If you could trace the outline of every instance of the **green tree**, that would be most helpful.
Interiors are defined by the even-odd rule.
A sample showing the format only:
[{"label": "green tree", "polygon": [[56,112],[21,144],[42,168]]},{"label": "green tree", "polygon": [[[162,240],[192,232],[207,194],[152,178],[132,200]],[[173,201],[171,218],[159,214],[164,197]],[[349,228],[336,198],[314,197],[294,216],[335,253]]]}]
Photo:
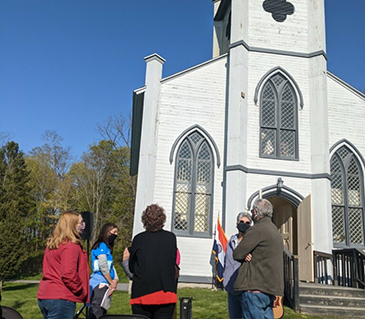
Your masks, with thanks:
[{"label": "green tree", "polygon": [[113,151],[112,142],[102,140],[96,145],[90,146],[89,151],[84,153],[82,157],[82,161],[73,164],[69,172],[68,177],[73,179],[73,194],[72,198],[73,206],[80,211],[89,211],[94,213],[94,235],[92,240],[94,240],[100,227],[100,223],[102,222],[101,214],[109,209],[113,197],[114,175],[111,164],[113,160]]},{"label": "green tree", "polygon": [[122,113],[111,117],[98,126],[99,132],[103,139],[107,140],[112,142],[113,151],[113,160],[110,164],[114,173],[113,199],[111,200],[112,204],[109,210],[104,211],[101,218],[104,222],[114,222],[119,227],[119,237],[114,248],[114,257],[118,263],[122,258],[122,253],[125,247],[130,245],[132,237],[136,189],[137,176],[130,176],[130,162],[131,134],[132,120],[130,115],[126,117]]},{"label": "green tree", "polygon": [[36,235],[33,241],[34,245],[33,249],[43,255],[43,253],[47,239],[55,226],[58,219],[59,213],[70,208],[69,201],[69,193],[72,187],[72,181],[66,178],[66,174],[70,164],[70,149],[66,148],[61,145],[62,139],[55,131],[46,131],[42,138],[46,141],[42,146],[33,148],[26,159],[27,166],[29,167],[30,173],[29,183],[31,190],[30,194],[34,203],[30,214],[27,220],[29,229],[30,227]]},{"label": "green tree", "polygon": [[30,189],[28,184],[29,174],[25,162],[24,153],[20,151],[17,143],[12,141],[0,148],[0,182],[1,184],[0,195],[0,277],[5,278],[13,277],[19,274],[22,265],[28,257],[28,247],[29,241],[32,236],[26,226],[25,221],[28,215],[31,205],[31,200],[29,194]]},{"label": "green tree", "polygon": [[97,144],[90,146],[89,150],[85,152],[80,162],[73,164],[68,175],[74,181],[72,199],[74,207],[81,211],[90,211],[94,213],[94,240],[103,224],[107,222],[113,222],[119,227],[119,237],[114,248],[114,255],[117,260],[122,257],[122,249],[130,244],[132,236],[133,219],[136,188],[136,177],[129,176],[130,150],[130,120],[120,115],[109,118],[101,125],[99,125],[99,131],[103,139]]},{"label": "green tree", "polygon": [[[137,176],[130,176],[130,163],[131,141],[131,134],[132,120],[131,115],[125,116],[121,113],[115,116],[110,117],[102,124],[98,126],[100,135],[106,140],[112,141],[114,152],[113,170],[118,177],[116,196],[113,202],[113,215],[117,220],[116,224],[118,225],[126,245],[130,243],[132,237],[132,233],[135,203]],[[107,218],[113,220],[111,216]]]}]

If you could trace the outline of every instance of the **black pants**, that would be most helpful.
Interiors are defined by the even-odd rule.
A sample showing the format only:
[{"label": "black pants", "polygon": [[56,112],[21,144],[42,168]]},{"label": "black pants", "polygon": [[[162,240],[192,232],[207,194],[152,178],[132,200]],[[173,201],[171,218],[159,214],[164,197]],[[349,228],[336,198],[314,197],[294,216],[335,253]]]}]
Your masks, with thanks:
[{"label": "black pants", "polygon": [[143,315],[151,319],[171,319],[173,315],[176,304],[174,303],[170,303],[172,304],[156,305],[144,305],[138,304],[132,305],[132,310],[133,314],[136,314]]},{"label": "black pants", "polygon": [[104,287],[99,289],[99,285],[98,285],[93,289],[90,302],[90,311],[88,319],[97,319],[103,315],[104,314],[106,314],[106,310],[101,307],[100,305],[103,298],[108,287],[104,285]]}]

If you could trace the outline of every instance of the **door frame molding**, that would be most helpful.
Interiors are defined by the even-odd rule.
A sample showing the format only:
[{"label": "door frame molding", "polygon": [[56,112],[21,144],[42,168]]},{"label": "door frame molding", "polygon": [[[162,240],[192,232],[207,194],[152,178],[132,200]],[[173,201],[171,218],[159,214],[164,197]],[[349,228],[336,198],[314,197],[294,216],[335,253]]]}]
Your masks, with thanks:
[{"label": "door frame molding", "polygon": [[[304,196],[303,195],[291,188],[285,185],[284,185],[279,189],[276,184],[265,187],[261,190],[262,192],[262,198],[268,198],[273,196],[277,196],[281,197],[285,199],[295,206],[297,209],[304,198]],[[259,195],[260,191],[255,191],[249,198],[247,202],[247,208],[250,209],[254,201],[259,198]]]}]

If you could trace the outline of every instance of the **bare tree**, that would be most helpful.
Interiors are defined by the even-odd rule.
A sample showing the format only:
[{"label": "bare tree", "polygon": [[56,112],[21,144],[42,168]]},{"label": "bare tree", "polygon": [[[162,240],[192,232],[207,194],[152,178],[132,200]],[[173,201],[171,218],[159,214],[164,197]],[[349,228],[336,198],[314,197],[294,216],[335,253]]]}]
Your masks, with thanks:
[{"label": "bare tree", "polygon": [[118,165],[115,169],[119,169],[122,174],[129,182],[130,187],[132,192],[131,195],[134,199],[136,194],[136,177],[129,174],[129,170],[125,170],[125,168],[130,166],[131,135],[132,131],[132,117],[130,113],[127,117],[121,113],[118,115],[109,117],[108,119],[101,124],[98,125],[99,132],[103,139],[108,140],[112,142],[116,151],[120,153],[120,157],[123,161],[122,166]]}]

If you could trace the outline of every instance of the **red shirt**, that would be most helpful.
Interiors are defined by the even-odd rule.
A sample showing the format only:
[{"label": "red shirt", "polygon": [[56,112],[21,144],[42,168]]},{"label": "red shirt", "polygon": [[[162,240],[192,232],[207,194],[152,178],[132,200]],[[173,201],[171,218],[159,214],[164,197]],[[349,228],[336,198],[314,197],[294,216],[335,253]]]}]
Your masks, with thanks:
[{"label": "red shirt", "polygon": [[130,305],[136,304],[151,305],[159,305],[164,304],[177,303],[177,294],[172,292],[156,291],[158,292],[156,292],[139,297],[131,299],[130,301]]},{"label": "red shirt", "polygon": [[60,244],[58,249],[49,249],[47,246],[43,260],[43,277],[40,283],[37,295],[37,299],[59,299],[82,303],[89,302],[89,269],[87,255],[80,245],[69,242],[65,244]]}]

